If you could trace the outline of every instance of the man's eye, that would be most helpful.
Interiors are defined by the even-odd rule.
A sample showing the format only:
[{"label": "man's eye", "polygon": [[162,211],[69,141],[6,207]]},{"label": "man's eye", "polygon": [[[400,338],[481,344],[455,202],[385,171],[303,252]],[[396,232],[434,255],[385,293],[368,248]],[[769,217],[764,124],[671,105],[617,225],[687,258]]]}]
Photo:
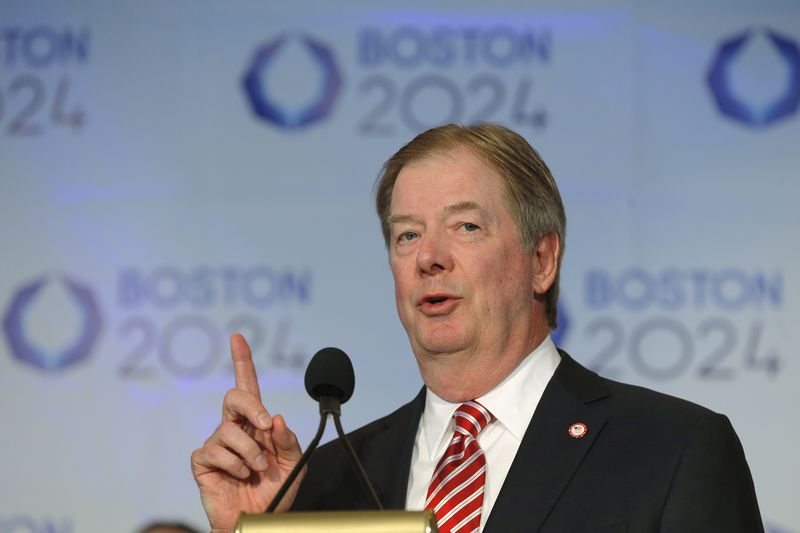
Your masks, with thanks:
[{"label": "man's eye", "polygon": [[400,234],[398,238],[399,241],[410,241],[416,239],[419,235],[415,232],[411,231],[407,231]]},{"label": "man's eye", "polygon": [[480,228],[479,226],[473,223],[471,223],[467,222],[467,223],[462,224],[463,229],[468,232],[474,232],[479,230]]}]

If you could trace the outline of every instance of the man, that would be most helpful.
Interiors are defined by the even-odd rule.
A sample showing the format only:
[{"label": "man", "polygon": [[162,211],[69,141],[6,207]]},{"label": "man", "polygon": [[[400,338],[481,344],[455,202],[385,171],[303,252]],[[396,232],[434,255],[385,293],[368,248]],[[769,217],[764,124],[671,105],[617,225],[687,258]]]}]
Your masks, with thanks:
[{"label": "man", "polygon": [[[544,162],[523,138],[502,126],[485,124],[471,127],[445,126],[420,134],[387,162],[377,184],[377,207],[394,277],[398,314],[406,330],[425,385],[417,398],[397,411],[350,434],[352,443],[386,508],[434,509],[441,531],[634,532],[763,532],[750,473],[737,437],[726,417],[681,400],[598,377],[555,348],[548,333],[555,326],[559,268],[564,246],[565,216],[558,189]],[[222,424],[192,458],[193,470],[213,531],[231,531],[239,512],[262,513],[302,452],[281,415],[270,416],[261,403],[255,370],[244,338],[233,336],[231,342],[237,385],[224,399]],[[278,510],[370,508],[337,442],[318,449]]]}]

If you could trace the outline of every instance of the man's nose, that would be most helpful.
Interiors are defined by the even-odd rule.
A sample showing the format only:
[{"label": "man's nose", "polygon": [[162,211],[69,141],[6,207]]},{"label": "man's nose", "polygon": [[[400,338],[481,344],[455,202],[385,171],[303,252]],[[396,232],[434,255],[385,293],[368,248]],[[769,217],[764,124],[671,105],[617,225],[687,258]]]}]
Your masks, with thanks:
[{"label": "man's nose", "polygon": [[451,271],[453,265],[453,261],[450,244],[446,236],[441,231],[428,231],[422,236],[417,256],[417,267],[420,273],[427,275],[435,275],[441,272]]}]

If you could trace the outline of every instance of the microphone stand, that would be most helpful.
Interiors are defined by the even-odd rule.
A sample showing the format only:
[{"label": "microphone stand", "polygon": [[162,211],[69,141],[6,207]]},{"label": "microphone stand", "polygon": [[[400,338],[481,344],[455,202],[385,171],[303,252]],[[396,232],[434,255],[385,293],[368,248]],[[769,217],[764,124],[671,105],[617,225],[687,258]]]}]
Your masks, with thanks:
[{"label": "microphone stand", "polygon": [[343,430],[340,422],[341,408],[341,402],[339,398],[331,396],[321,396],[319,400],[320,422],[315,436],[298,463],[294,467],[266,510],[266,513],[274,513],[276,508],[309,459],[312,453],[317,447],[326,427],[327,417],[330,413],[333,417],[337,432],[344,446],[351,465],[362,488],[379,510],[384,510],[364,470]]},{"label": "microphone stand", "polygon": [[371,499],[374,506],[383,511],[383,507],[379,500],[377,495],[365,472],[362,464],[358,459],[350,442],[347,438],[342,428],[340,421],[340,416],[337,412],[332,414],[337,432],[344,447],[354,471],[363,491]]}]

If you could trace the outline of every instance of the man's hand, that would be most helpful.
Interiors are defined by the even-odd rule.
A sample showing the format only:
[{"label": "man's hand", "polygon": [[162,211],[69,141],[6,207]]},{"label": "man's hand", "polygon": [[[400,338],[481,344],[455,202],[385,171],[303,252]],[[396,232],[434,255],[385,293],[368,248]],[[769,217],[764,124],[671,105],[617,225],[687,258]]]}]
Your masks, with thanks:
[{"label": "man's hand", "polygon": [[[230,341],[235,374],[235,388],[229,390],[224,399],[221,423],[202,447],[194,451],[191,458],[193,474],[200,490],[202,503],[213,531],[233,531],[239,512],[263,513],[302,454],[296,437],[279,414],[272,418],[262,403],[258,381],[249,346],[241,334],[233,334]],[[283,499],[277,510],[284,511],[291,507],[305,472],[301,473]]]}]

